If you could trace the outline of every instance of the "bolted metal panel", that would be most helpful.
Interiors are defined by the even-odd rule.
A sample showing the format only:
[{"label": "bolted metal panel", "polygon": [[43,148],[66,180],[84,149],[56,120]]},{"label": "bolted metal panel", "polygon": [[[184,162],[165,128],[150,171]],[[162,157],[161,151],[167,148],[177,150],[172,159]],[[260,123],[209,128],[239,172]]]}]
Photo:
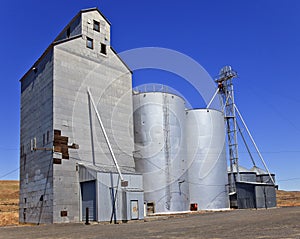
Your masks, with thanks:
[{"label": "bolted metal panel", "polygon": [[255,188],[255,184],[250,183],[236,182],[237,198],[237,206],[239,209],[254,208],[256,207]]},{"label": "bolted metal panel", "polygon": [[[256,180],[258,183],[262,183],[262,185],[257,185],[255,189],[256,197],[256,203],[258,208],[269,208],[276,207],[277,204],[276,199],[276,192],[275,185],[272,183],[275,182],[275,174],[270,173],[272,174],[270,174],[264,170],[255,166],[251,168],[251,171],[256,173]],[[271,175],[272,179],[271,180],[270,176]]]},{"label": "bolted metal panel", "polygon": [[225,139],[224,116],[220,111],[208,109],[187,110],[186,126],[187,140],[188,175],[189,191],[190,199],[190,203],[198,203],[198,209],[214,209],[229,208],[228,187],[227,168],[225,148]]},{"label": "bolted metal panel", "polygon": [[255,188],[256,198],[256,202],[257,208],[269,208],[276,207],[277,203],[276,202],[276,191],[274,186],[272,185],[257,185]]},{"label": "bolted metal panel", "polygon": [[[239,166],[240,182],[236,183],[237,195],[233,195],[231,198],[231,205],[240,209],[245,208],[267,208],[276,207],[276,191],[275,186],[272,182],[275,181],[275,175],[271,174],[273,181],[270,179],[270,175],[265,171],[255,166],[249,170],[243,167]],[[237,171],[235,167],[233,169],[234,178],[236,179]],[[232,170],[228,169],[229,182],[231,179],[231,171]]]},{"label": "bolted metal panel", "polygon": [[185,103],[183,99],[173,94],[158,92],[149,92],[133,95],[135,150],[134,155],[137,173],[138,172],[143,174],[144,190],[144,195],[146,203],[151,203],[154,207],[154,212],[183,211],[188,210],[188,185],[186,181],[186,158],[185,154],[186,150],[185,135]]},{"label": "bolted metal panel", "polygon": [[[142,188],[142,175],[136,174],[123,174],[124,180],[128,181],[128,187],[121,187],[120,175],[116,173],[109,173],[97,171],[97,221],[110,221],[116,218],[116,221],[126,221],[131,220],[131,206],[130,202],[133,200],[138,202],[138,219],[140,220],[144,218],[144,213],[143,209],[144,197]],[[111,196],[114,191],[114,197]]]},{"label": "bolted metal panel", "polygon": [[[243,182],[257,182],[257,176],[255,172],[244,167],[240,166],[237,167],[239,167],[240,181]],[[236,182],[237,178],[237,169],[235,164],[233,167],[234,182],[232,183]],[[229,185],[230,184],[232,179],[231,174],[231,169],[229,166],[228,171],[228,175]]]},{"label": "bolted metal panel", "polygon": [[[256,167],[258,166],[253,166],[251,169],[251,171],[256,173],[256,181],[262,183],[272,184],[273,186],[273,182],[274,181],[275,183],[275,174],[270,174],[269,173],[260,168]],[[271,179],[270,176],[273,178],[273,181]]]}]

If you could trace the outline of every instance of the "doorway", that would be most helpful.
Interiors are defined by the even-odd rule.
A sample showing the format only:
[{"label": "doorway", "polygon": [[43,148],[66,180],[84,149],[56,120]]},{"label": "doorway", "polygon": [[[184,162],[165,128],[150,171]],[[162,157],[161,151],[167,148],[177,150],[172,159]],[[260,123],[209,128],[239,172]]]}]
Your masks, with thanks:
[{"label": "doorway", "polygon": [[82,220],[86,220],[86,211],[88,207],[88,213],[90,222],[91,221],[96,221],[96,182],[95,180],[93,181],[89,181],[80,183],[81,188],[82,206]]}]

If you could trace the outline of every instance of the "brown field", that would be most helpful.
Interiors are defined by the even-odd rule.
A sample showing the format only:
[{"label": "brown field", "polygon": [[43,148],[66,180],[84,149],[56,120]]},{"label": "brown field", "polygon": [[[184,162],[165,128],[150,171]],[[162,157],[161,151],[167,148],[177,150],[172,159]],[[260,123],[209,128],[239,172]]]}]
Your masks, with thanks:
[{"label": "brown field", "polygon": [[277,193],[277,206],[280,207],[287,207],[300,206],[300,192],[298,191],[286,191],[278,190]]},{"label": "brown field", "polygon": [[[18,225],[18,216],[19,190],[19,181],[0,181],[0,226],[13,225]],[[277,190],[277,203],[278,207],[285,207],[300,206],[300,192],[296,192]]]},{"label": "brown field", "polygon": [[18,219],[19,215],[18,215],[19,193],[19,181],[0,181],[0,226],[9,225],[17,225],[18,223]]}]

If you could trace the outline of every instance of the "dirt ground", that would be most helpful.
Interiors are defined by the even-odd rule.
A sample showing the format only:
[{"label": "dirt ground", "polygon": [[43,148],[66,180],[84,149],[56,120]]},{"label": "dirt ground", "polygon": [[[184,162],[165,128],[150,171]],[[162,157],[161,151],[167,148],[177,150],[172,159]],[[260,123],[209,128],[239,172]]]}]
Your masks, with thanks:
[{"label": "dirt ground", "polygon": [[181,216],[173,217],[166,220],[161,219],[147,222],[133,222],[115,225],[94,224],[90,225],[84,225],[84,223],[70,224],[62,224],[25,227],[0,227],[0,239],[13,239],[17,238],[28,239],[37,239],[52,238],[59,239],[76,238],[76,239],[123,238],[211,238],[215,239],[220,238],[268,238],[272,239],[279,238],[300,238],[300,207],[286,207],[264,210],[233,210],[225,212],[217,212],[202,214],[192,214]]},{"label": "dirt ground", "polygon": [[[0,226],[18,225],[18,216],[19,190],[19,181],[0,181]],[[278,190],[277,193],[277,203],[278,207],[300,206],[300,192],[290,192]]]}]

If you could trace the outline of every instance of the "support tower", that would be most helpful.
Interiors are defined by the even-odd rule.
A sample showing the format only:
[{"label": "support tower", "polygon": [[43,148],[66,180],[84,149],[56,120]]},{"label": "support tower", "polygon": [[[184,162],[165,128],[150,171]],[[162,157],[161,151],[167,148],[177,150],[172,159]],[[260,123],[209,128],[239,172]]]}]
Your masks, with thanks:
[{"label": "support tower", "polygon": [[[230,185],[229,192],[232,193],[236,192],[235,185],[235,181],[240,181],[239,177],[238,156],[237,128],[235,108],[234,97],[234,92],[232,80],[237,77],[237,73],[229,66],[226,66],[222,68],[216,81],[218,85],[218,90],[221,95],[223,100],[224,114],[226,122],[227,128],[228,146],[230,162],[231,180],[232,178]],[[236,168],[237,174],[237,178],[234,180],[234,168]]]}]

